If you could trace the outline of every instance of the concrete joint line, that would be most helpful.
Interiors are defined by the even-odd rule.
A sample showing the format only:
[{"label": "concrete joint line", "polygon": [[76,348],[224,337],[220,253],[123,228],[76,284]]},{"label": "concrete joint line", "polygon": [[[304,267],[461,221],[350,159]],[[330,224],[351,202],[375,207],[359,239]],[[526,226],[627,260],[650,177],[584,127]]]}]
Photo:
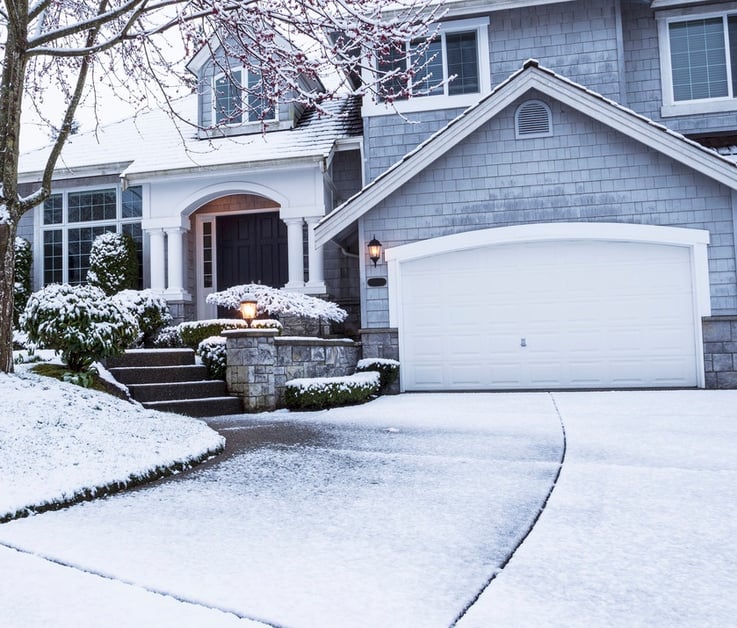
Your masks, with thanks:
[{"label": "concrete joint line", "polygon": [[538,511],[530,525],[516,545],[502,562],[500,566],[494,570],[488,579],[473,598],[462,610],[452,622],[451,627],[455,626],[462,619],[478,600],[496,578],[504,569],[511,560],[519,548],[526,540],[536,525],[543,513],[556,486],[562,471],[566,456],[567,448],[567,436],[564,421],[553,393],[548,393],[560,423],[562,439],[562,452],[557,471],[550,488]]},{"label": "concrete joint line", "polygon": [[263,619],[246,615],[231,609],[214,606],[165,591],[157,589],[119,578],[103,573],[91,570],[51,557],[36,553],[32,551],[6,543],[0,541],[0,546],[24,554],[36,557],[48,562],[89,575],[116,582],[148,592],[159,596],[171,598],[179,602],[192,605],[233,615],[240,619],[245,619],[261,623],[270,628],[281,628],[279,624],[275,624]]}]

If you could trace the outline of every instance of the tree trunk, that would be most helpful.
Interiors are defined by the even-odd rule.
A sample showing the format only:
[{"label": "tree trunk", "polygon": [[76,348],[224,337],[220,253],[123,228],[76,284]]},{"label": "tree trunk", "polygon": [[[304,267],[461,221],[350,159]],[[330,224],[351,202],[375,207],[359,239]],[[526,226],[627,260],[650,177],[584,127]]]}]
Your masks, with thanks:
[{"label": "tree trunk", "polygon": [[15,253],[14,244],[16,232],[15,223],[0,223],[0,372],[13,373],[13,349],[12,344],[13,322],[14,287],[14,261]]}]

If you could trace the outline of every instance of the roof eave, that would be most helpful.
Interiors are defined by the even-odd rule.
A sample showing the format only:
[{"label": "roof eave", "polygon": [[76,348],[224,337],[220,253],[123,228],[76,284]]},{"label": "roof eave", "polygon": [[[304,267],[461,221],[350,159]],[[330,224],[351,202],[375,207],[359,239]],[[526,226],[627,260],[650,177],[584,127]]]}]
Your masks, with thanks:
[{"label": "roof eave", "polygon": [[534,89],[569,106],[642,143],[733,189],[737,189],[737,168],[733,162],[668,129],[546,69],[540,67],[534,60],[529,60],[524,66],[477,104],[471,107],[391,167],[366,187],[320,221],[315,230],[315,241],[318,246],[326,244],[333,236],[344,231],[353,223],[470,134],[475,131],[526,92]]}]

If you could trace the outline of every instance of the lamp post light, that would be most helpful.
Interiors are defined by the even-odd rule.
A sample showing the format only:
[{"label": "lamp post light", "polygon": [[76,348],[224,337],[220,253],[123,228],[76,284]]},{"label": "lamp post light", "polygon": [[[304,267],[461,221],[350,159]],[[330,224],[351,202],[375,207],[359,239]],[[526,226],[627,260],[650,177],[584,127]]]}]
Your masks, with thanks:
[{"label": "lamp post light", "polygon": [[369,240],[368,247],[369,256],[373,263],[376,268],[377,263],[381,256],[382,246],[381,242],[377,240],[374,236],[370,242]]},{"label": "lamp post light", "polygon": [[241,301],[239,309],[242,317],[247,324],[247,327],[251,327],[252,321],[256,318],[257,312],[257,302],[255,298],[251,297],[246,297]]}]

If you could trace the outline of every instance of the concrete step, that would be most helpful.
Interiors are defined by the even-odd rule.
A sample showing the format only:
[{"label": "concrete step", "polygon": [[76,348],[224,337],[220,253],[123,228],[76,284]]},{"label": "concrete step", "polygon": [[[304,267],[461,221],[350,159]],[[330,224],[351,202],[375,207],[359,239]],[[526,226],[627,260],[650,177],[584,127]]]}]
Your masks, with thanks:
[{"label": "concrete step", "polygon": [[205,380],[197,381],[135,384],[128,385],[132,398],[140,402],[164,401],[179,400],[227,396],[227,388],[225,382],[221,380]]},{"label": "concrete step", "polygon": [[130,367],[149,367],[164,366],[195,365],[195,354],[193,350],[188,348],[181,348],[179,349],[141,349],[127,350],[123,355],[115,357],[108,358],[106,362],[106,366],[109,370],[113,368]]},{"label": "concrete step", "polygon": [[177,413],[193,417],[206,417],[230,414],[239,414],[244,412],[241,398],[229,396],[201,399],[195,399],[171,401],[161,401],[143,402],[142,405],[146,408],[160,411]]},{"label": "concrete step", "polygon": [[171,366],[133,367],[129,366],[109,368],[110,372],[116,380],[126,385],[160,383],[200,381],[207,378],[207,369],[202,365],[194,365]]}]

